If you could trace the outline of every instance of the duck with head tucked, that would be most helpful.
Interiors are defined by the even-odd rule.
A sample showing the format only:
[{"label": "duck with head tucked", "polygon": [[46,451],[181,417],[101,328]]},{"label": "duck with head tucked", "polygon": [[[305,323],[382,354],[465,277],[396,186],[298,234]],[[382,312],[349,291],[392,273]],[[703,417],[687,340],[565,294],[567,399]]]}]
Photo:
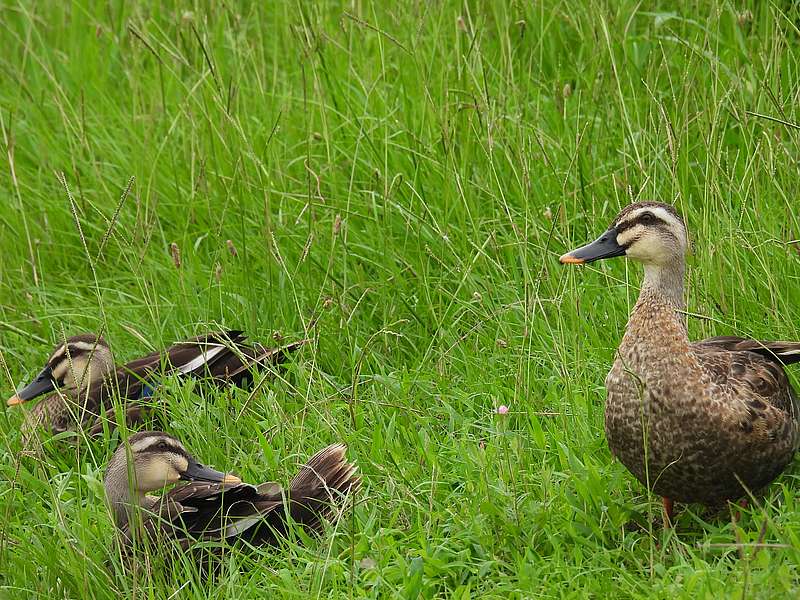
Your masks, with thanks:
[{"label": "duck with head tucked", "polygon": [[605,431],[610,450],[642,483],[664,499],[665,525],[671,525],[674,501],[714,506],[744,497],[773,481],[791,461],[800,443],[800,402],[784,371],[784,365],[800,362],[800,342],[758,341],[725,335],[691,343],[684,320],[684,276],[688,237],[684,221],[671,205],[654,202],[636,202],[623,209],[600,239],[561,256],[562,264],[582,264],[623,255],[644,265],[644,281],[606,381]]},{"label": "duck with head tucked", "polygon": [[[360,484],[356,466],[346,460],[346,445],[333,444],[316,453],[300,470],[285,491],[278,483],[270,482],[256,486],[244,483],[235,475],[221,472],[199,463],[176,437],[157,431],[145,431],[133,435],[114,452],[105,472],[104,485],[123,549],[126,553],[143,543],[150,548],[174,541],[180,550],[188,550],[196,541],[216,541],[231,544],[241,539],[253,545],[269,545],[277,543],[287,533],[292,521],[310,532],[320,532],[324,519],[335,520],[346,504],[348,494],[358,489]],[[180,482],[186,482],[156,497],[149,493]]]},{"label": "duck with head tucked", "polygon": [[95,334],[84,334],[70,337],[54,349],[44,367],[33,380],[8,399],[7,404],[13,406],[50,394],[35,405],[26,417],[23,428],[27,438],[38,426],[55,433],[86,427],[91,436],[101,433],[105,421],[112,429],[115,423],[112,399],[115,394],[124,402],[125,421],[132,423],[140,420],[145,401],[153,395],[159,377],[171,374],[206,378],[216,385],[242,385],[251,380],[255,367],[282,363],[291,352],[300,347],[305,341],[295,342],[277,349],[245,344],[246,337],[240,330],[205,334],[173,345],[162,351],[152,353],[119,366],[115,366],[112,353],[105,339]]}]

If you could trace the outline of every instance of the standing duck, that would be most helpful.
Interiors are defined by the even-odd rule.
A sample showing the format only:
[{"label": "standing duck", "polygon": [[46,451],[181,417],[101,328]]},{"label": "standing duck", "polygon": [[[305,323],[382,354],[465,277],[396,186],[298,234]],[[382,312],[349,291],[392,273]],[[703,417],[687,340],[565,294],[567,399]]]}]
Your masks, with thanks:
[{"label": "standing duck", "polygon": [[784,372],[784,365],[800,362],[800,343],[761,341],[725,336],[690,343],[683,316],[685,256],[688,243],[685,222],[671,205],[652,202],[636,202],[623,209],[600,239],[561,256],[560,263],[581,264],[621,255],[644,264],[644,280],[612,367],[606,379],[605,431],[610,450],[643,484],[663,498],[666,527],[671,525],[674,501],[715,505],[740,498],[772,482],[789,464],[800,443],[800,403]]},{"label": "standing duck", "polygon": [[153,395],[158,377],[171,374],[206,377],[217,385],[242,385],[251,379],[251,372],[256,366],[282,363],[289,353],[300,347],[304,340],[274,349],[245,344],[245,336],[240,330],[205,334],[173,345],[162,351],[149,354],[120,366],[115,366],[110,348],[103,338],[95,334],[84,334],[68,338],[54,349],[45,366],[37,376],[7,401],[8,406],[18,405],[50,392],[54,392],[36,404],[26,417],[24,428],[27,434],[41,425],[55,433],[86,427],[92,436],[103,432],[103,414],[113,426],[114,414],[111,399],[116,392],[125,403],[126,420],[131,423],[141,419],[142,402]]},{"label": "standing duck", "polygon": [[[228,543],[244,540],[253,545],[273,544],[286,534],[290,520],[310,531],[320,531],[323,519],[335,519],[338,515],[337,506],[344,508],[347,494],[360,486],[360,478],[356,475],[357,467],[345,459],[346,445],[332,444],[314,455],[292,480],[287,491],[274,481],[256,486],[244,483],[236,476],[220,472],[199,463],[174,436],[157,431],[135,433],[115,451],[106,469],[104,485],[124,551],[128,551],[140,541],[160,544],[166,540],[176,541],[181,549],[186,550],[196,541],[224,541]],[[180,481],[189,482],[173,488],[159,497],[147,494]]]}]

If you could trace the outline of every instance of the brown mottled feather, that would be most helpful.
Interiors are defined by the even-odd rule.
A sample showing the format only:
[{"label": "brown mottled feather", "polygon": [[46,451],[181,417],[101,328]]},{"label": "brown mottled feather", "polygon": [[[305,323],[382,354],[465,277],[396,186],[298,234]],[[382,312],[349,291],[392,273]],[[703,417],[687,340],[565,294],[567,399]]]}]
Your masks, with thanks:
[{"label": "brown mottled feather", "polygon": [[752,410],[764,410],[768,404],[793,416],[796,407],[792,389],[783,367],[784,362],[781,358],[779,351],[785,348],[795,347],[800,348],[800,344],[791,344],[784,342],[763,342],[731,337],[713,338],[693,343],[691,347],[695,354],[699,356],[704,368],[716,383],[730,385],[734,382],[747,387],[749,392],[757,395],[764,400],[752,399],[748,404]]}]

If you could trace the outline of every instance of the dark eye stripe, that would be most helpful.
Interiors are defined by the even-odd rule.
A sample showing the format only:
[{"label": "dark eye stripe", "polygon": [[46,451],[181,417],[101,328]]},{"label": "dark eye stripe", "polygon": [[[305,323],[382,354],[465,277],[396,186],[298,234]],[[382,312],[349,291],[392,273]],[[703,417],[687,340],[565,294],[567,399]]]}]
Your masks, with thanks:
[{"label": "dark eye stripe", "polygon": [[[617,232],[620,233],[637,225],[642,225],[646,227],[657,227],[665,229],[669,229],[669,224],[661,218],[652,213],[642,213],[633,219],[619,224],[617,227]],[[649,214],[651,219],[649,222],[644,222],[643,218],[645,214]]]},{"label": "dark eye stripe", "polygon": [[188,458],[186,451],[181,448],[166,442],[159,442],[139,451],[140,454],[161,453],[172,453],[183,457]]},{"label": "dark eye stripe", "polygon": [[65,351],[60,352],[53,356],[49,362],[51,369],[55,369],[63,363],[71,364],[75,360],[78,358],[90,354],[81,348],[67,347]]}]

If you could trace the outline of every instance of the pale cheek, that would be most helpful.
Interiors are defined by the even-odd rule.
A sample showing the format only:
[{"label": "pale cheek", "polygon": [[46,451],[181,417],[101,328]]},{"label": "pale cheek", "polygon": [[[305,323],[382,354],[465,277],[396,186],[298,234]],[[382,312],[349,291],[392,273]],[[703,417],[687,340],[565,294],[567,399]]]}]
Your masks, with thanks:
[{"label": "pale cheek", "polygon": [[53,370],[52,375],[53,379],[57,380],[61,380],[63,378],[67,375],[66,370],[63,366],[59,365],[60,366]]},{"label": "pale cheek", "polygon": [[144,491],[151,491],[160,489],[169,484],[176,483],[179,479],[179,474],[174,470],[157,473],[148,473],[139,478],[139,487]]},{"label": "pale cheek", "polygon": [[626,255],[631,258],[642,260],[654,260],[664,254],[664,248],[647,240],[640,240],[632,245],[627,251]]},{"label": "pale cheek", "polygon": [[76,384],[76,380],[83,381],[84,376],[90,378],[91,380],[90,373],[86,371],[87,365],[86,361],[80,360],[74,360],[71,365],[69,364],[64,364],[63,368],[59,369],[59,373],[54,373],[57,379],[59,379],[63,376],[63,380],[65,387],[74,387]]},{"label": "pale cheek", "polygon": [[638,252],[643,243],[642,239],[635,241],[637,237],[637,232],[635,230],[628,230],[617,236],[616,241],[619,246],[627,247],[626,253],[629,257]]}]

